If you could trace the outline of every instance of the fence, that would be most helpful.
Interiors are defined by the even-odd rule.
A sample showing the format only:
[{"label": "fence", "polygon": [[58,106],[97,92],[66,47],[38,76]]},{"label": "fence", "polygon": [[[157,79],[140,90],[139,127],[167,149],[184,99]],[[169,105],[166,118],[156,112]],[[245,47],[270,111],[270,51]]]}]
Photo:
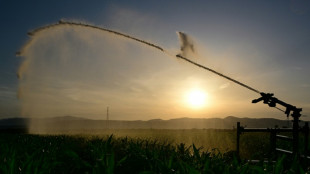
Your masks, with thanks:
[{"label": "fence", "polygon": [[[296,127],[294,128],[245,128],[241,126],[240,127],[240,122],[237,122],[237,135],[236,152],[239,157],[240,147],[240,135],[245,132],[266,132],[270,133],[270,149],[269,158],[273,152],[277,153],[278,152],[284,153],[292,155],[298,155],[301,157],[305,157],[309,159],[310,159],[307,155],[308,155],[309,127],[308,122],[306,122],[304,126],[301,128],[296,129]],[[291,142],[293,145],[293,151],[277,148],[277,139],[278,139]],[[298,136],[300,132],[304,134],[304,154],[300,155],[299,144],[299,136]],[[277,133],[282,133],[285,132],[290,132],[294,135],[291,137],[280,135]]]}]

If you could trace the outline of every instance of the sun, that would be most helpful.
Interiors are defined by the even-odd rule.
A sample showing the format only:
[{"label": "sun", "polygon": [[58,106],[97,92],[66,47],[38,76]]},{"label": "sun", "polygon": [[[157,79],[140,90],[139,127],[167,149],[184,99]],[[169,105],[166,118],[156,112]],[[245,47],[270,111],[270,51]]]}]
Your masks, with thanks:
[{"label": "sun", "polygon": [[196,109],[204,107],[207,103],[207,93],[202,90],[198,89],[191,89],[188,93],[186,97],[187,104],[191,107],[194,108],[198,108]]}]

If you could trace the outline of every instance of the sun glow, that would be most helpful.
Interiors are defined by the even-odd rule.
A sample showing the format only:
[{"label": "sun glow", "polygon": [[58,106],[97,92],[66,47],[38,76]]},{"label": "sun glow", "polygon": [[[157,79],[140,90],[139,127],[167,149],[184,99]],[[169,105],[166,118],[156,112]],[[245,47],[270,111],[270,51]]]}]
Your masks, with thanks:
[{"label": "sun glow", "polygon": [[194,108],[201,108],[205,106],[206,106],[207,102],[207,93],[199,89],[193,89],[189,91],[186,97],[187,104],[191,107]]}]

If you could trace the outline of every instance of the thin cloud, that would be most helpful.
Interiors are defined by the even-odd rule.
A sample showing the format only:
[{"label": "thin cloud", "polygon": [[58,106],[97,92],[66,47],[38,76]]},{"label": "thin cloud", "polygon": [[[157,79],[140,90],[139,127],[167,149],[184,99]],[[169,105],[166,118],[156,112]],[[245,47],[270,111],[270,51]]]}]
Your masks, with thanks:
[{"label": "thin cloud", "polygon": [[222,90],[229,87],[230,85],[230,83],[228,82],[226,83],[221,85],[219,88]]}]

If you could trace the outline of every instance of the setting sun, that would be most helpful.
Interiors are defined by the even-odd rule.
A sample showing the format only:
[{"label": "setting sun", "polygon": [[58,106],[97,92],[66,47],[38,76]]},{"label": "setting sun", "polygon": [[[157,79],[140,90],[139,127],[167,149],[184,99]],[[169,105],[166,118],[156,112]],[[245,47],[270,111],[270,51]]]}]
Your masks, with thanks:
[{"label": "setting sun", "polygon": [[207,96],[206,92],[203,91],[199,89],[193,89],[188,93],[186,98],[187,102],[188,105],[193,108],[200,108],[205,106],[207,102]]}]

